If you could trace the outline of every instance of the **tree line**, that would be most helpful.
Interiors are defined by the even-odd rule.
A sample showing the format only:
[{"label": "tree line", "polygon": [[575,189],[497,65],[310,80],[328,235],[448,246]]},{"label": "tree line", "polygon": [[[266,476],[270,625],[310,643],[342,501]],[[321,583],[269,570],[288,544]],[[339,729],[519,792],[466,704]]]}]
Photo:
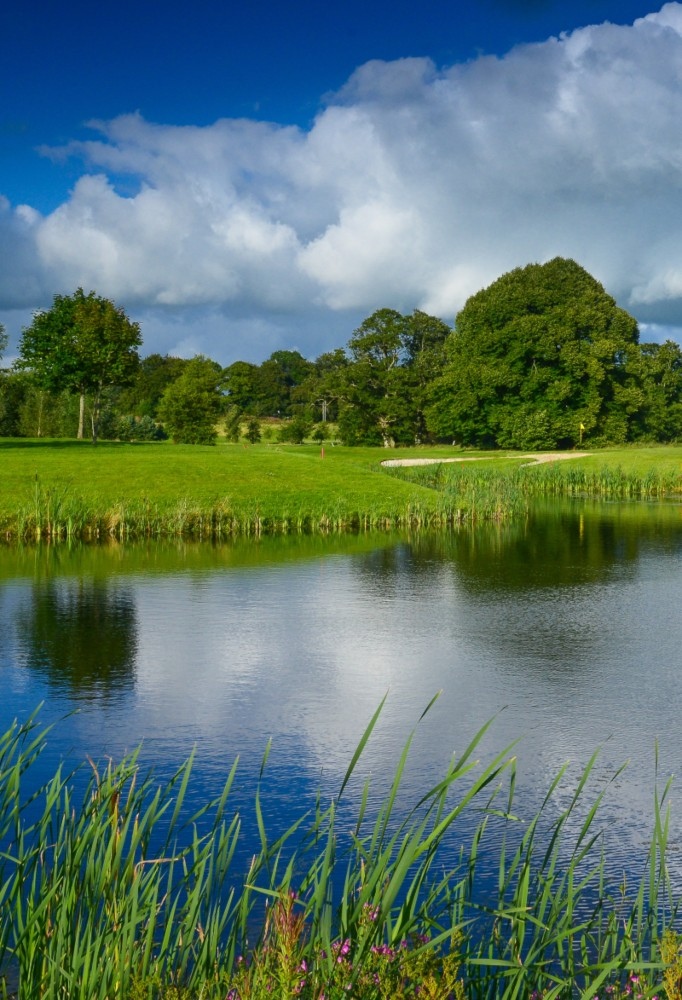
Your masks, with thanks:
[{"label": "tree line", "polygon": [[[452,327],[418,309],[407,316],[387,307],[373,312],[353,333],[346,346],[308,360],[297,351],[277,350],[260,365],[237,361],[225,368],[204,355],[188,360],[156,354],[140,358],[141,331],[110,301],[79,289],[73,296],[56,296],[51,309],[37,314],[21,336],[19,362],[0,376],[0,436],[82,436],[87,412],[92,438],[151,439],[166,436],[187,443],[214,443],[218,425],[234,441],[244,432],[255,442],[268,418],[280,418],[280,438],[297,442],[312,435],[321,441],[332,436],[346,444],[406,445],[431,442],[455,442],[466,446],[529,449],[569,448],[582,443],[668,442],[682,439],[682,352],[676,342],[640,343],[637,323],[588,272],[572,260],[559,259],[515,269],[469,298]],[[7,342],[0,333],[0,353]]]}]

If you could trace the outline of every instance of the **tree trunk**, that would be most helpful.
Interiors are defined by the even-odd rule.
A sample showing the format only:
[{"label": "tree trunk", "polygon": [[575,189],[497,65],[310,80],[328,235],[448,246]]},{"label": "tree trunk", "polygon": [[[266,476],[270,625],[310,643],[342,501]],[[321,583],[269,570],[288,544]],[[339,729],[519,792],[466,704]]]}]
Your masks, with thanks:
[{"label": "tree trunk", "polygon": [[79,402],[79,419],[77,437],[78,441],[84,439],[84,427],[85,405],[85,394],[81,392]]},{"label": "tree trunk", "polygon": [[93,399],[91,423],[92,423],[92,444],[97,445],[100,419],[100,390],[97,390]]}]

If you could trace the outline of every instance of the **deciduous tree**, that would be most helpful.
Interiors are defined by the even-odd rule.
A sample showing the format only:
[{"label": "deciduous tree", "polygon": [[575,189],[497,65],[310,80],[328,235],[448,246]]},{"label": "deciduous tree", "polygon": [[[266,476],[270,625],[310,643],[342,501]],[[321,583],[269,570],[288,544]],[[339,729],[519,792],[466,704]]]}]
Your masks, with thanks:
[{"label": "deciduous tree", "polygon": [[158,405],[165,390],[173,381],[181,375],[188,363],[187,359],[154,353],[143,358],[140,362],[135,378],[130,387],[122,392],[118,402],[121,414],[155,418]]},{"label": "deciduous tree", "polygon": [[159,403],[158,414],[166,431],[175,443],[212,445],[216,443],[217,434],[216,425],[224,406],[224,398],[221,389],[223,375],[221,366],[206,357],[199,355],[189,361],[181,375],[167,386]]},{"label": "deciduous tree", "polygon": [[108,299],[98,296],[93,290],[86,295],[81,287],[72,296],[55,295],[51,309],[35,314],[31,325],[23,330],[20,346],[20,367],[31,371],[37,384],[50,392],[68,391],[78,393],[81,399],[78,437],[82,439],[86,392],[92,394],[92,442],[97,443],[102,391],[106,386],[127,384],[132,378],[139,362],[137,349],[141,343],[140,325],[129,320],[124,311]]},{"label": "deciduous tree", "polygon": [[639,350],[637,321],[623,310],[592,276],[572,260],[556,258],[544,265],[533,264],[509,272],[468,300],[456,319],[455,330],[447,343],[447,364],[441,377],[435,383],[427,416],[430,429],[441,439],[455,438],[465,444],[529,449],[572,446],[579,440],[581,424],[588,438],[623,442],[627,438],[631,419],[641,401],[626,361]]},{"label": "deciduous tree", "polygon": [[442,321],[417,310],[410,317],[391,309],[380,309],[367,318],[354,333],[348,345],[350,361],[340,372],[340,401],[338,422],[341,435],[346,443],[412,444],[424,438],[425,430],[424,410],[433,378],[441,370],[444,342],[450,331]]},{"label": "deciduous tree", "polygon": [[640,405],[636,419],[636,435],[642,439],[660,442],[670,442],[682,439],[682,351],[677,343],[669,340],[662,344],[652,343],[641,344],[639,353],[628,358],[628,370],[636,380],[640,395]]}]

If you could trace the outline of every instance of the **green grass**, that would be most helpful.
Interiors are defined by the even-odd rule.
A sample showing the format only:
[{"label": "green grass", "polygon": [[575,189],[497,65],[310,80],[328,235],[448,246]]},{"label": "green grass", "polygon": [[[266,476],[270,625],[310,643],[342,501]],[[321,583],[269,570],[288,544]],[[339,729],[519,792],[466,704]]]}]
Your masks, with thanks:
[{"label": "green grass", "polygon": [[[550,784],[540,813],[525,820],[515,815],[516,762],[509,747],[481,765],[475,758],[488,723],[405,815],[395,813],[412,737],[405,745],[386,799],[376,802],[365,784],[352,832],[337,830],[337,808],[382,710],[380,705],[354,752],[339,791],[329,805],[318,799],[288,830],[267,832],[259,790],[254,801],[260,843],[248,846],[252,859],[247,873],[235,866],[242,824],[229,799],[238,770],[236,761],[218,798],[188,817],[184,805],[193,775],[190,759],[164,787],[140,771],[136,754],[101,769],[89,764],[90,783],[80,797],[61,769],[38,790],[26,791],[46,738],[33,717],[0,737],[0,962],[27,1000],[181,1000],[294,1000],[340,1000],[349,996],[373,1000],[526,998],[535,990],[547,999],[580,995],[587,999],[628,970],[655,980],[664,972],[659,953],[673,911],[665,863],[669,826],[667,787],[654,793],[651,842],[636,865],[644,874],[629,896],[607,882],[598,810],[605,788],[588,798],[596,754],[575,783],[568,807],[559,807],[566,767]],[[453,868],[443,868],[439,848],[466,817],[475,817]],[[477,864],[484,851],[498,859],[497,887],[478,899]]]},{"label": "green grass", "polygon": [[394,470],[383,469],[380,462],[387,458],[477,456],[450,448],[386,449],[330,447],[302,446],[221,444],[216,447],[104,443],[95,448],[84,442],[1,440],[2,484],[0,495],[0,536],[8,540],[66,537],[107,538],[191,536],[201,538],[280,531],[326,531],[415,526],[440,526],[468,520],[507,517],[525,509],[528,496],[541,494],[623,497],[659,496],[682,492],[682,447],[608,450],[583,458],[527,469],[521,456],[498,453],[477,453],[487,461]]},{"label": "green grass", "polygon": [[432,491],[384,475],[379,464],[385,453],[375,449],[325,448],[324,460],[318,447],[220,445],[215,447],[104,443],[96,448],[84,443],[1,441],[2,491],[0,498],[0,533],[7,538],[32,538],[50,536],[118,537],[190,534],[203,537],[241,532],[252,533],[273,530],[328,530],[395,526],[413,523],[441,523],[449,516],[440,497]]},{"label": "green grass", "polygon": [[621,449],[595,452],[584,457],[538,464],[529,464],[527,459],[516,456],[497,457],[478,463],[444,464],[390,469],[391,474],[404,481],[425,486],[440,493],[450,506],[461,505],[473,513],[481,505],[490,509],[494,497],[501,511],[514,512],[525,508],[529,498],[543,496],[592,498],[613,500],[652,499],[682,496],[682,449],[676,446],[665,448]]}]

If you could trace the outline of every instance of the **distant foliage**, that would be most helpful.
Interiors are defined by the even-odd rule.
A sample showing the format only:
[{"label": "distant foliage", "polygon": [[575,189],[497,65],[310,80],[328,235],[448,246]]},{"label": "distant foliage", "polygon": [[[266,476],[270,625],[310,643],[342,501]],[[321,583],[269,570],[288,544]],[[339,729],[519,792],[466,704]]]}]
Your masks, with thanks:
[{"label": "distant foliage", "polygon": [[281,427],[279,433],[279,440],[283,442],[287,442],[295,444],[302,444],[305,438],[311,433],[312,422],[304,416],[297,415]]},{"label": "distant foliage", "polygon": [[159,404],[164,392],[183,372],[189,363],[186,359],[155,353],[142,359],[132,384],[121,392],[119,400],[119,412],[140,418],[145,416],[156,418]]},{"label": "distant foliage", "polygon": [[217,422],[224,408],[224,398],[221,391],[222,370],[218,364],[203,356],[196,356],[187,365],[181,375],[164,390],[157,412],[166,432],[175,443],[213,445],[217,438]]},{"label": "distant foliage", "polygon": [[255,418],[251,418],[248,422],[245,436],[249,442],[253,444],[258,443],[261,439],[261,426],[259,420]]},{"label": "distant foliage", "polygon": [[[418,310],[408,314],[380,307],[360,323],[346,344],[309,361],[296,350],[276,350],[260,365],[238,360],[223,369],[209,358],[182,359],[154,353],[138,362],[139,331],[113,303],[80,289],[72,296],[55,296],[53,308],[37,315],[22,337],[20,371],[0,372],[0,436],[80,436],[84,415],[90,415],[94,436],[135,440],[139,434],[157,435],[160,421],[175,442],[215,444],[219,422],[228,441],[265,438],[300,443],[311,436],[320,444],[333,426],[333,438],[347,445],[405,446],[440,442],[479,447],[533,451],[636,442],[682,442],[682,351],[676,342],[640,344],[637,323],[577,262],[557,257],[547,263],[515,268],[469,298],[451,328],[442,320]],[[0,326],[0,358],[8,340]]]},{"label": "distant foliage", "polygon": [[293,415],[294,393],[314,371],[314,364],[307,360],[297,351],[280,350],[275,352],[259,366],[241,361],[236,362],[225,369],[225,386],[230,404],[244,413],[257,417],[285,417]]},{"label": "distant foliage", "polygon": [[146,415],[138,419],[131,416],[125,416],[118,419],[116,436],[123,441],[152,441],[165,439],[167,436],[162,426],[158,425],[150,416]]}]

